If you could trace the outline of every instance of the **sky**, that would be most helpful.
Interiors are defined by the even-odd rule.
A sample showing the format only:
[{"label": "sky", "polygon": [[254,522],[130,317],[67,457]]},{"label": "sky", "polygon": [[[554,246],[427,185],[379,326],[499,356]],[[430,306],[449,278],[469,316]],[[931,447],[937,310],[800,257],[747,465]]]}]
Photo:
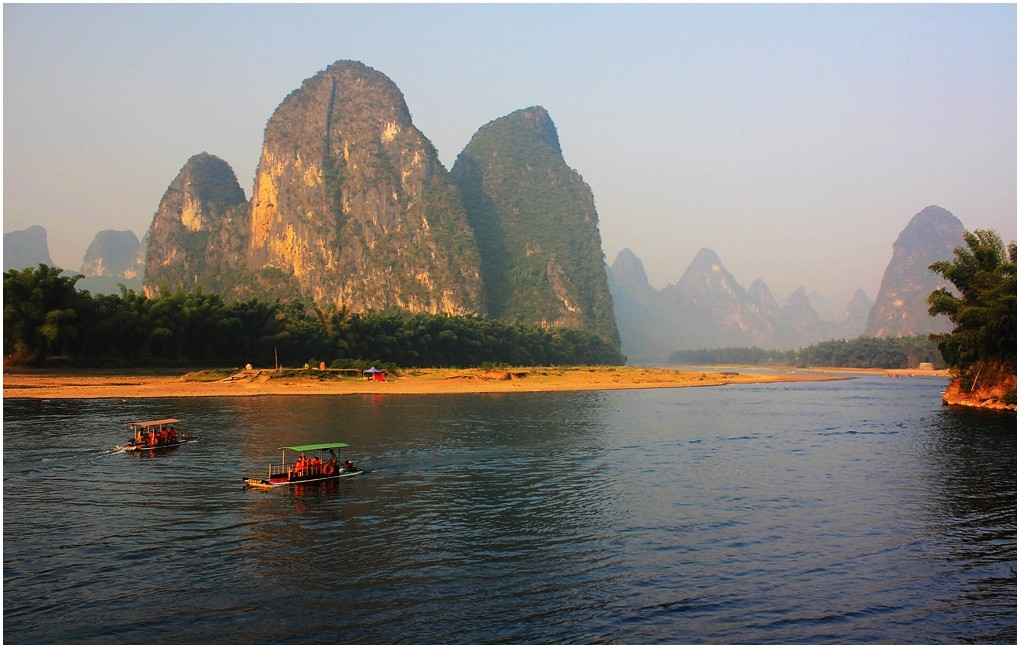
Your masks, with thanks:
[{"label": "sky", "polygon": [[741,286],[763,279],[781,304],[798,286],[846,304],[857,288],[874,300],[897,237],[914,215],[933,203],[954,213],[968,230],[993,228],[1007,241],[1017,239],[1017,8],[1015,4],[786,4],[219,4],[3,4],[3,228],[5,233],[37,224],[46,227],[51,257],[61,267],[79,271],[87,246],[100,229],[131,230],[142,238],[167,187],[190,157],[204,151],[228,161],[250,198],[266,123],[285,96],[336,60],[358,60],[390,77],[402,91],[415,124],[434,144],[448,170],[479,127],[520,108],[541,104],[555,121],[566,161],[593,189],[607,263],[627,248],[640,258],[653,288],[677,282],[701,247],[713,249]]}]

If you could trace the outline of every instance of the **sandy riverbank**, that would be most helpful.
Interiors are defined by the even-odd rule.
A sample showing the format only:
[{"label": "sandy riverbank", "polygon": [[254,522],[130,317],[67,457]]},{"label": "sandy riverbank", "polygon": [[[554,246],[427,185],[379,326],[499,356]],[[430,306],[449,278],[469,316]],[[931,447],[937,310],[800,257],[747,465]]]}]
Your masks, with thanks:
[{"label": "sandy riverbank", "polygon": [[846,375],[771,372],[697,371],[634,367],[579,367],[575,368],[511,368],[503,370],[463,369],[428,369],[408,371],[382,382],[332,373],[276,375],[272,370],[243,371],[228,375],[193,372],[185,374],[147,374],[136,372],[115,373],[28,371],[5,371],[3,375],[3,396],[9,398],[60,399],[91,398],[116,398],[344,394],[441,394],[601,390],[687,387],[776,382],[836,380]]}]

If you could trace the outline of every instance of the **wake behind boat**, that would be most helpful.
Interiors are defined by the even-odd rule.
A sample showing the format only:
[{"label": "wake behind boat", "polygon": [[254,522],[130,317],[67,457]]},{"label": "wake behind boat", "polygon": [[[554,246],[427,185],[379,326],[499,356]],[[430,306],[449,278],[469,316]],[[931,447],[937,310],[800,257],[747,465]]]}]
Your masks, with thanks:
[{"label": "wake behind boat", "polygon": [[[337,459],[334,449],[350,447],[345,443],[324,443],[281,447],[282,456],[280,464],[269,466],[268,478],[247,477],[243,479],[247,486],[258,488],[271,488],[329,481],[361,474],[365,471],[358,468],[349,460],[342,463]],[[292,462],[288,462],[288,451],[299,456]],[[311,453],[312,457],[306,457],[304,453]]]},{"label": "wake behind boat", "polygon": [[133,437],[126,445],[116,446],[117,450],[128,451],[150,451],[173,447],[186,443],[194,442],[199,440],[198,436],[181,433],[176,429],[181,420],[169,418],[157,420],[134,422],[130,422],[125,425],[132,429]]}]

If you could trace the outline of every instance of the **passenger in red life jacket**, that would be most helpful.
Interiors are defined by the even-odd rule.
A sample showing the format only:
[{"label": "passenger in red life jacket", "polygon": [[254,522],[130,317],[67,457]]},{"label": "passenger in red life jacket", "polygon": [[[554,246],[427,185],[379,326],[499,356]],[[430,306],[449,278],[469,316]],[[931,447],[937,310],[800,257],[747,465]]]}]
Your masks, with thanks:
[{"label": "passenger in red life jacket", "polygon": [[176,443],[177,441],[177,432],[175,428],[176,427],[171,427],[170,430],[169,435],[169,439],[171,443]]}]

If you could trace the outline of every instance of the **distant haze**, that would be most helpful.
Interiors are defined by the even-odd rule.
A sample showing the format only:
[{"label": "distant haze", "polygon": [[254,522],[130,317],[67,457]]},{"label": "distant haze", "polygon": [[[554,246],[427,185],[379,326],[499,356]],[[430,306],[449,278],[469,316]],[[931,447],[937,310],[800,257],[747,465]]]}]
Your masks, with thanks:
[{"label": "distant haze", "polygon": [[43,225],[54,263],[76,271],[96,232],[129,229],[142,238],[167,187],[190,157],[206,150],[230,163],[249,198],[266,122],[289,91],[338,59],[357,59],[389,76],[403,92],[416,126],[435,144],[448,170],[478,127],[520,108],[541,104],[555,121],[566,162],[583,176],[594,192],[607,262],[627,247],[641,259],[653,287],[676,282],[701,248],[712,248],[741,285],[761,277],[780,300],[799,287],[845,304],[858,287],[874,299],[897,236],[912,216],[933,203],[950,210],[968,229],[989,228],[1016,240],[1017,204],[1016,5],[422,5],[9,5],[4,5],[4,232]]}]

